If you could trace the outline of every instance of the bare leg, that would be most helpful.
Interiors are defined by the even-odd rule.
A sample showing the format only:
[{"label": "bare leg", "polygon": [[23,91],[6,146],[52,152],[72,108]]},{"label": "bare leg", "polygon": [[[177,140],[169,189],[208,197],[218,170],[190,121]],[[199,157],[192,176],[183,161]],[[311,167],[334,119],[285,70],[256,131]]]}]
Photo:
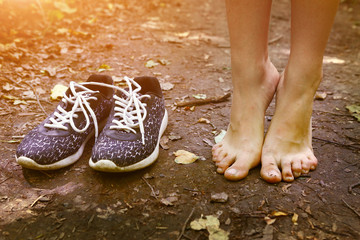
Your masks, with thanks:
[{"label": "bare leg", "polygon": [[273,97],[277,85],[279,80],[279,74],[269,59],[267,46],[271,4],[271,0],[254,1],[252,0],[227,0],[226,3],[231,46],[231,57],[232,71],[233,93],[230,121],[226,135],[222,141],[213,147],[213,160],[217,166],[217,172],[224,175],[228,180],[238,180],[247,176],[250,169],[256,166],[260,163],[261,152],[264,135],[264,119],[265,111]]},{"label": "bare leg", "polygon": [[261,175],[264,180],[273,183],[282,181],[290,182],[301,175],[315,169],[317,165],[317,160],[313,153],[311,138],[311,118],[313,101],[313,97],[319,85],[322,78],[322,64],[324,51],[330,32],[336,12],[338,4],[338,0],[292,0],[291,35],[291,48],[289,61],[287,67],[282,75],[277,89],[276,110],[264,143],[262,154],[262,164]]}]

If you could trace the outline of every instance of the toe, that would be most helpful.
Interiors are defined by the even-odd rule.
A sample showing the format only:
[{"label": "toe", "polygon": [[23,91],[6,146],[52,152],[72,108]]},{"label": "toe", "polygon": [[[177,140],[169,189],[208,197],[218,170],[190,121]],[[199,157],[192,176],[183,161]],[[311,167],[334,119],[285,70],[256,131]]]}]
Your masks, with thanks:
[{"label": "toe", "polygon": [[221,161],[216,164],[217,168],[218,166],[217,171],[218,173],[223,174],[228,167],[235,161],[235,157],[233,156],[231,156],[227,155],[226,157],[221,160]]},{"label": "toe", "polygon": [[218,150],[222,147],[222,144],[220,143],[216,144],[212,147],[212,153],[215,154],[216,154]]},{"label": "toe", "polygon": [[281,173],[277,165],[275,158],[271,157],[263,157],[262,160],[262,164],[261,171],[260,173],[262,178],[266,181],[270,183],[277,183],[281,181],[282,180]]},{"label": "toe", "polygon": [[313,155],[310,155],[308,158],[308,159],[310,163],[310,168],[311,170],[315,170],[317,166],[318,162],[317,158]]},{"label": "toe", "polygon": [[246,177],[251,167],[246,164],[242,162],[240,158],[238,158],[232,166],[226,169],[225,174],[224,172],[224,177],[229,180],[233,181],[237,181],[242,179]]},{"label": "toe", "polygon": [[307,158],[307,157],[304,156],[301,161],[302,168],[302,172],[303,174],[307,174],[310,171],[311,163]]},{"label": "toe", "polygon": [[287,158],[281,161],[282,175],[282,179],[287,182],[292,182],[294,179],[293,172],[292,174],[292,169],[291,160]]},{"label": "toe", "polygon": [[222,148],[218,148],[213,154],[213,160],[214,162],[218,162],[222,160],[225,156],[226,158],[227,153],[225,151],[224,152]]},{"label": "toe", "polygon": [[301,175],[302,169],[302,167],[301,160],[297,158],[296,158],[292,160],[291,166],[292,172],[294,177],[297,178]]}]

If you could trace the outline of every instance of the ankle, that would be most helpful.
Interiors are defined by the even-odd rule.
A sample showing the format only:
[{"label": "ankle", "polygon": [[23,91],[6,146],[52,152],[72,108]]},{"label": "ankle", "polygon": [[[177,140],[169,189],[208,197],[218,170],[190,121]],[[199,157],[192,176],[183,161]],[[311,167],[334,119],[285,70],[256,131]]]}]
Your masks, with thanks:
[{"label": "ankle", "polygon": [[238,82],[241,85],[245,84],[244,83],[252,85],[257,85],[264,83],[264,81],[268,80],[267,77],[269,75],[276,75],[278,78],[279,74],[276,69],[269,59],[265,60],[267,61],[251,61],[249,62],[245,61],[232,62],[232,75],[234,82],[234,88]]}]

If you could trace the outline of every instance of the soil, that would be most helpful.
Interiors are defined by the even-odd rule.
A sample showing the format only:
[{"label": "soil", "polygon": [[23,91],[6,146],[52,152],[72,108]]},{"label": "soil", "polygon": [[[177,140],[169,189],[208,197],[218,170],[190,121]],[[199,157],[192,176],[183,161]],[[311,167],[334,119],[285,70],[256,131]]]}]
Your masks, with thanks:
[{"label": "soil", "polygon": [[[230,51],[224,2],[219,0],[177,1],[68,1],[70,9],[53,5],[53,1],[1,1],[0,68],[1,95],[0,102],[0,239],[209,239],[209,232],[205,230],[195,231],[190,226],[190,222],[203,216],[213,215],[220,220],[220,228],[229,233],[229,239],[360,239],[360,124],[347,110],[346,105],[360,104],[360,1],[342,1],[339,10],[324,58],[324,77],[318,92],[327,94],[324,100],[315,100],[313,118],[313,142],[315,153],[320,161],[317,169],[291,183],[268,184],[259,177],[260,166],[251,170],[249,176],[239,182],[230,182],[216,172],[211,157],[211,146],[214,142],[214,136],[227,127],[231,101],[212,103],[194,107],[175,107],[174,102],[194,100],[193,95],[204,94],[208,97],[219,97],[231,91]],[[88,165],[93,142],[88,144],[81,159],[72,166],[56,171],[36,171],[23,168],[16,163],[14,156],[17,146],[23,136],[46,117],[41,107],[48,113],[53,111],[58,101],[49,101],[50,91],[58,82],[66,85],[71,81],[85,81],[92,73],[98,73],[101,64],[105,75],[134,77],[144,75],[156,76],[163,83],[165,100],[169,115],[169,124],[164,135],[171,140],[165,138],[157,162],[146,169],[130,173],[114,174],[93,171]],[[280,71],[285,67],[289,53],[290,15],[290,2],[285,0],[278,0],[273,3],[269,48],[271,59]],[[194,163],[186,165],[175,164],[173,152],[182,149],[202,157]],[[266,125],[270,123],[274,108],[274,101],[267,112]],[[150,68],[145,65],[150,59],[160,64]],[[211,123],[198,123],[198,118],[207,118]],[[222,198],[216,200],[213,194],[224,193]]]}]

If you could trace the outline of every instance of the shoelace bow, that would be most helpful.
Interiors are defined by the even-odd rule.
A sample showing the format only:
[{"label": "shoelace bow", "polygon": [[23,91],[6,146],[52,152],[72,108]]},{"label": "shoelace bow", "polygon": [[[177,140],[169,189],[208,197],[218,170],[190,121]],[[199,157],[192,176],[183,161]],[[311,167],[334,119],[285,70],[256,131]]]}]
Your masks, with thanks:
[{"label": "shoelace bow", "polygon": [[[149,98],[149,95],[142,95],[138,92],[141,90],[141,86],[131,78],[124,77],[128,87],[128,90],[123,89],[113,85],[96,82],[87,82],[79,84],[70,81],[70,89],[72,93],[71,97],[66,96],[65,93],[62,100],[66,105],[69,103],[73,104],[72,110],[68,112],[59,105],[57,108],[59,112],[55,112],[53,117],[50,118],[51,124],[47,123],[43,126],[58,129],[69,130],[64,124],[69,123],[72,128],[77,132],[81,133],[87,130],[90,125],[90,119],[86,110],[89,112],[94,122],[95,132],[96,139],[98,135],[98,125],[96,116],[88,101],[92,99],[97,101],[97,98],[90,95],[99,92],[87,88],[83,85],[97,85],[112,88],[118,90],[124,94],[125,98],[122,98],[116,95],[113,96],[115,100],[115,117],[119,117],[120,120],[114,119],[110,128],[111,129],[130,131],[136,133],[135,128],[139,128],[142,136],[142,144],[145,144],[144,129],[144,121],[147,115],[146,104],[141,101],[144,98]],[[86,119],[86,125],[81,129],[79,129],[75,126],[74,119],[78,117],[77,112],[82,112]],[[81,88],[81,92],[77,90]]]},{"label": "shoelace bow", "polygon": [[[69,123],[70,125],[76,132],[81,133],[86,131],[90,125],[90,119],[88,113],[89,112],[94,122],[95,133],[95,137],[99,136],[98,135],[98,125],[97,121],[96,116],[90,105],[88,101],[91,100],[97,100],[97,98],[91,95],[100,91],[94,91],[85,87],[84,83],[80,84],[74,82],[70,82],[70,88],[72,95],[70,97],[65,94],[63,96],[62,101],[65,105],[72,104],[73,106],[71,110],[67,111],[59,105],[57,108],[58,112],[55,112],[53,117],[49,119],[51,123],[44,124],[45,127],[57,129],[68,130],[68,127],[64,124]],[[78,118],[78,112],[82,112],[85,117],[86,121],[86,125],[81,129],[77,128],[74,121],[74,118]]]}]

